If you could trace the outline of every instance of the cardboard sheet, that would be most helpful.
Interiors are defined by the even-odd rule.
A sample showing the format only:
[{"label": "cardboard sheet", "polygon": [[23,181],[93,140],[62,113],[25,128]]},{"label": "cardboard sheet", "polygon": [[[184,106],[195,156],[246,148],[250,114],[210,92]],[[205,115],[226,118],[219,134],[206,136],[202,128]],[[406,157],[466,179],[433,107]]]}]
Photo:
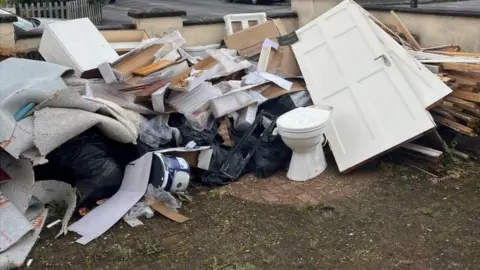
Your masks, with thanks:
[{"label": "cardboard sheet", "polygon": [[142,198],[146,191],[150,175],[150,171],[152,162],[152,153],[147,153],[138,159],[130,163],[126,167],[125,172],[121,187],[118,192],[104,203],[94,209],[81,219],[70,226],[69,229],[83,236],[75,242],[85,245],[104,233],[117,222]]}]

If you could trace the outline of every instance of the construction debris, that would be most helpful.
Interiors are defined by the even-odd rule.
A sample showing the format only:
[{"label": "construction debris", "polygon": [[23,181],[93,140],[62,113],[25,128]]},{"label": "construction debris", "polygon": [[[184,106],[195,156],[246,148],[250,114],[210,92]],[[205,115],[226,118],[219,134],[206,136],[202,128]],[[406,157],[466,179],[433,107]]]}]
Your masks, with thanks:
[{"label": "construction debris", "polygon": [[[384,24],[350,0],[346,0],[291,34],[287,32],[281,20],[267,20],[265,14],[225,16],[228,32],[221,47],[219,43],[186,48],[187,40],[177,31],[151,39],[144,30],[98,31],[88,19],[57,22],[47,25],[41,40],[39,51],[46,61],[25,60],[12,57],[0,62],[0,233],[8,238],[0,237],[0,270],[22,266],[46,221],[50,203],[59,201],[68,205],[63,220],[50,220],[47,229],[61,222],[60,236],[71,230],[82,236],[76,242],[85,245],[97,238],[122,219],[132,227],[143,225],[141,219],[153,217],[155,211],[179,224],[190,220],[179,212],[181,204],[172,194],[189,199],[188,187],[194,182],[212,186],[225,185],[248,173],[261,177],[268,177],[290,166],[308,165],[309,160],[324,160],[321,147],[330,147],[340,172],[350,171],[376,158],[390,153],[402,161],[432,176],[441,176],[448,170],[447,161],[452,156],[467,160],[480,154],[480,54],[464,52],[455,44],[424,48],[416,35],[408,30],[393,11],[394,26]],[[289,120],[279,131],[276,118],[299,107],[309,107],[298,121]],[[230,22],[239,20],[243,29],[234,33]],[[329,108],[328,117],[318,118],[320,108]],[[83,217],[69,226],[70,217],[76,213]],[[333,23],[336,15],[344,24]],[[250,19],[258,22],[253,27],[248,23]],[[307,143],[315,146],[305,150]],[[293,155],[297,162],[289,163]]]}]

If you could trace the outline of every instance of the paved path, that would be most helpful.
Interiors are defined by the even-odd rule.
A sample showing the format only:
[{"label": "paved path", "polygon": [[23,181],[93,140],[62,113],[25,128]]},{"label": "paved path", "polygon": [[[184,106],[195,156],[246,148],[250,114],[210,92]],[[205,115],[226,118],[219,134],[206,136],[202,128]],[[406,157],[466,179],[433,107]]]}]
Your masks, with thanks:
[{"label": "paved path", "polygon": [[173,1],[169,0],[117,0],[116,5],[110,5],[104,8],[104,23],[116,23],[128,21],[131,21],[127,14],[128,9],[163,8],[185,10],[188,18],[201,18],[222,17],[227,14],[232,13],[270,12],[288,12],[290,9],[288,5],[255,5],[244,3],[229,3],[223,0],[177,0]]},{"label": "paved path", "polygon": [[449,2],[441,3],[421,4],[420,3],[418,8],[420,9],[429,10],[433,9],[437,10],[454,11],[459,11],[480,12],[480,0],[470,0],[468,1]]},{"label": "paved path", "polygon": [[[229,3],[225,0],[139,0],[117,0],[117,4],[105,6],[103,14],[104,16],[104,24],[130,23],[131,19],[126,15],[129,9],[164,8],[186,10],[188,18],[203,18],[222,17],[227,14],[232,13],[271,12],[286,12],[290,10],[289,4],[283,3],[279,3],[272,5],[254,5],[247,3]],[[410,0],[356,0],[360,3],[379,4],[391,4],[408,3]],[[432,0],[419,0],[419,3]]]}]

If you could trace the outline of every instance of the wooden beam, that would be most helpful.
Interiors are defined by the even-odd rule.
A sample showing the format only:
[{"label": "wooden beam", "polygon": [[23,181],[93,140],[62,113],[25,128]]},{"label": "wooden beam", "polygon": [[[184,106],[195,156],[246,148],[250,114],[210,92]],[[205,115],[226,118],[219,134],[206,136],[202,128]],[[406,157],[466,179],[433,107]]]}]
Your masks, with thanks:
[{"label": "wooden beam", "polygon": [[471,113],[475,114],[476,116],[480,116],[480,109],[476,104],[465,100],[450,96],[447,96],[446,99],[447,101],[452,103],[455,106],[460,108]]},{"label": "wooden beam", "polygon": [[451,120],[441,116],[437,115],[433,115],[434,118],[436,122],[444,126],[451,128],[451,129],[471,137],[477,137],[478,135],[474,133],[474,130],[468,127]]},{"label": "wooden beam", "polygon": [[438,51],[428,51],[429,53],[433,53],[445,55],[454,56],[458,56],[475,57],[480,57],[480,53],[476,53],[462,52],[456,52],[444,51],[440,51],[436,50]]},{"label": "wooden beam", "polygon": [[472,93],[464,91],[454,91],[449,95],[451,96],[463,99],[468,101],[479,102],[480,102],[480,94],[476,93]]},{"label": "wooden beam", "polygon": [[417,52],[422,50],[422,48],[414,38],[407,28],[393,10],[392,12],[391,10],[391,14],[397,26],[397,30],[405,36],[407,40]]},{"label": "wooden beam", "polygon": [[460,63],[442,63],[441,66],[441,70],[453,70],[465,72],[480,72],[480,64]]},{"label": "wooden beam", "polygon": [[448,107],[448,106],[443,105],[440,107],[449,113],[454,117],[467,123],[467,126],[472,127],[476,127],[480,121],[480,120],[478,117],[462,113],[463,112],[458,112],[453,109]]}]

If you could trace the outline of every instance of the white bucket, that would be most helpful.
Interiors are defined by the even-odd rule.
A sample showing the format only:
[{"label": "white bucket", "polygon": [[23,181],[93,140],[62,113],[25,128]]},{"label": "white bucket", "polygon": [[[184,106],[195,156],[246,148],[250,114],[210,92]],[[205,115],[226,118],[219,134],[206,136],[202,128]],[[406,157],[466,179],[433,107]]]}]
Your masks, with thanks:
[{"label": "white bucket", "polygon": [[220,48],[220,44],[205,44],[207,45],[202,45],[186,47],[183,48],[186,52],[194,57],[200,57],[203,59],[207,58],[209,55],[207,54],[207,50],[214,49],[218,49]]}]

